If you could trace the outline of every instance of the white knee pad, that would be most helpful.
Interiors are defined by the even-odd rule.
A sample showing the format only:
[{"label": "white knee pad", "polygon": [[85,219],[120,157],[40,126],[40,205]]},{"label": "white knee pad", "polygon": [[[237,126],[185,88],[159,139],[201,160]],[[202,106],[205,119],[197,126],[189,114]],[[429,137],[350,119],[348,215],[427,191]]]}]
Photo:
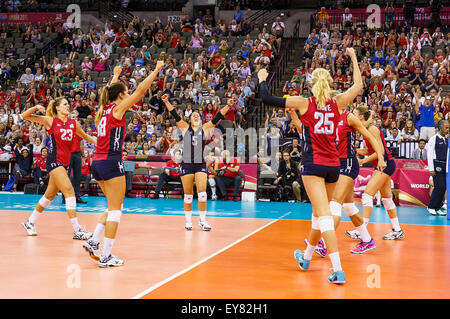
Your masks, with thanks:
[{"label": "white knee pad", "polygon": [[322,216],[320,217],[319,218],[319,227],[322,234],[327,231],[335,230],[334,229],[334,221],[332,216]]},{"label": "white knee pad", "polygon": [[341,215],[342,205],[335,201],[330,201],[329,205],[331,212],[332,216],[341,217]]},{"label": "white knee pad", "polygon": [[202,192],[198,193],[198,201],[201,202],[206,202],[207,200],[207,193],[205,192]]},{"label": "white knee pad", "polygon": [[66,198],[66,210],[76,210],[76,198],[74,197],[69,197],[71,198]]},{"label": "white knee pad", "polygon": [[120,218],[122,213],[120,210],[111,210],[113,211],[108,211],[108,215],[106,221],[109,222],[115,222],[119,223],[120,222]]},{"label": "white knee pad", "polygon": [[359,213],[359,211],[355,204],[353,203],[344,203],[343,205],[343,209],[346,214],[350,217],[354,215]]},{"label": "white knee pad", "polygon": [[396,208],[396,206],[393,200],[391,199],[393,198],[382,198],[382,202],[385,209],[387,210],[391,210]]},{"label": "white knee pad", "polygon": [[312,229],[316,230],[320,230],[319,222],[319,218],[314,216],[313,214],[312,219]]},{"label": "white knee pad", "polygon": [[215,179],[214,178],[210,178],[209,180],[209,184],[211,187],[215,187],[216,185]]},{"label": "white knee pad", "polygon": [[185,194],[184,197],[184,203],[187,204],[192,204],[193,199],[193,195],[191,194]]},{"label": "white knee pad", "polygon": [[50,205],[51,201],[49,200],[44,196],[39,200],[39,203],[38,201],[39,205],[45,209],[46,208]]},{"label": "white knee pad", "polygon": [[362,198],[362,202],[363,206],[369,207],[373,207],[373,196],[366,194],[368,193],[363,193]]}]

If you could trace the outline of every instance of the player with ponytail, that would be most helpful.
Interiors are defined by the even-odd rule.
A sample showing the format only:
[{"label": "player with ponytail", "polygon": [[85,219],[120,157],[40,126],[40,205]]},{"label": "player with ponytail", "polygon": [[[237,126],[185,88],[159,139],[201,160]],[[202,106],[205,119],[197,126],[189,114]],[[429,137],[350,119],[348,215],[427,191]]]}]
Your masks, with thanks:
[{"label": "player with ponytail", "polygon": [[[73,239],[84,240],[88,239],[93,235],[79,225],[76,210],[76,202],[75,193],[69,177],[67,171],[70,161],[72,145],[76,134],[92,144],[96,144],[96,140],[84,132],[79,122],[69,118],[70,108],[68,101],[63,97],[59,97],[49,103],[47,109],[40,105],[31,108],[22,113],[22,117],[26,120],[43,125],[47,130],[50,137],[50,144],[47,157],[46,168],[50,177],[47,189],[44,195],[39,201],[35,209],[27,221],[23,222],[22,226],[26,229],[28,234],[33,236],[37,235],[35,224],[37,219],[50,204],[60,190],[66,199],[66,210],[69,216],[74,232]],[[36,111],[47,115],[35,115]]]},{"label": "player with ponytail", "polygon": [[326,69],[317,69],[313,71],[311,81],[313,96],[309,98],[295,96],[284,98],[275,97],[271,96],[266,83],[268,74],[266,69],[262,69],[258,73],[260,92],[263,103],[296,110],[300,113],[304,136],[302,164],[302,179],[313,208],[312,227],[307,248],[305,252],[296,249],[294,256],[299,263],[299,267],[304,271],[309,268],[313,252],[322,236],[328,249],[334,272],[328,278],[329,283],[340,284],[345,283],[345,275],[341,265],[334,226],[334,222],[329,205],[339,177],[340,162],[335,140],[339,119],[346,106],[352,103],[354,99],[363,89],[363,85],[356,54],[353,48],[347,48],[346,53],[351,59],[353,66],[353,74],[354,82],[353,86],[343,93],[336,94],[329,88],[333,80]]}]

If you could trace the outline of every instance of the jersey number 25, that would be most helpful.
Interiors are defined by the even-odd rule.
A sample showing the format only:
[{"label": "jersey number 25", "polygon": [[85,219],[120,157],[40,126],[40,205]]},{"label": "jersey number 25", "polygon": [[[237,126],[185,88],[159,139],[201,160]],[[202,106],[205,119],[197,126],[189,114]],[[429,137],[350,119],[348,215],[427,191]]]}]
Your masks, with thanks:
[{"label": "jersey number 25", "polygon": [[334,113],[325,113],[315,112],[314,114],[314,118],[319,121],[315,124],[314,129],[314,133],[319,134],[333,134],[334,132],[334,123],[331,119],[334,117]]}]

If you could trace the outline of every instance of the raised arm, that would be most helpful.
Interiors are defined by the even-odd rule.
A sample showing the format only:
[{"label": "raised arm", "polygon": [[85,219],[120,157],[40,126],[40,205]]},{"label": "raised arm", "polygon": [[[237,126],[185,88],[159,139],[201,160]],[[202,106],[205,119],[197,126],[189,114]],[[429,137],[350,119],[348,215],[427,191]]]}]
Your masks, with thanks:
[{"label": "raised arm", "polygon": [[339,110],[342,111],[347,105],[351,104],[356,97],[363,89],[363,83],[360,70],[359,68],[358,61],[354,48],[346,48],[346,52],[351,59],[353,67],[353,80],[354,82],[353,86],[349,88],[346,92],[339,94],[335,97]]},{"label": "raised arm", "polygon": [[263,67],[258,73],[259,85],[261,98],[263,103],[279,107],[286,108],[290,108],[294,109],[299,110],[301,115],[307,112],[308,106],[308,99],[296,96],[286,98],[276,97],[272,96],[268,88],[266,80],[268,76],[268,71]]},{"label": "raised arm", "polygon": [[47,113],[44,107],[40,105],[33,106],[35,107],[30,108],[21,114],[22,118],[26,120],[28,120],[32,122],[44,125],[44,126],[48,131],[51,127],[54,119],[48,116],[41,116],[33,114],[37,111],[38,111],[43,114]]},{"label": "raised arm", "polygon": [[81,126],[82,125],[78,122],[76,122],[76,134],[83,139],[92,144],[97,145],[97,143],[95,139],[89,135],[85,133]]},{"label": "raised arm", "polygon": [[218,111],[212,120],[204,124],[203,125],[202,127],[206,134],[207,133],[216,126],[219,121],[225,119],[225,116],[228,111],[229,111],[230,107],[227,103],[219,112]]},{"label": "raised arm", "polygon": [[302,134],[302,124],[295,110],[291,109],[288,109],[288,111],[297,130],[299,134]]},{"label": "raised arm", "polygon": [[126,111],[128,110],[140,100],[142,96],[144,96],[157,76],[160,71],[164,65],[164,61],[158,61],[155,69],[136,89],[134,93],[126,98],[121,102],[114,108],[113,113],[114,117],[118,119],[122,118]]},{"label": "raised arm", "polygon": [[119,77],[122,71],[122,68],[120,66],[116,66],[115,68],[114,66],[113,75],[114,73],[112,80],[111,79],[111,84],[112,84],[119,81]]},{"label": "raised arm", "polygon": [[182,130],[182,131],[183,136],[189,127],[189,124],[184,121],[178,114],[172,104],[170,103],[168,94],[164,94],[161,98],[165,104],[170,114],[175,118],[177,127]]},{"label": "raised arm", "polygon": [[347,118],[349,125],[354,128],[359,132],[360,132],[362,136],[366,138],[372,146],[376,153],[376,155],[378,159],[378,165],[377,167],[379,171],[382,171],[386,166],[386,164],[384,160],[384,150],[382,146],[377,140],[374,135],[369,132],[363,125],[359,119],[351,113],[350,113]]}]

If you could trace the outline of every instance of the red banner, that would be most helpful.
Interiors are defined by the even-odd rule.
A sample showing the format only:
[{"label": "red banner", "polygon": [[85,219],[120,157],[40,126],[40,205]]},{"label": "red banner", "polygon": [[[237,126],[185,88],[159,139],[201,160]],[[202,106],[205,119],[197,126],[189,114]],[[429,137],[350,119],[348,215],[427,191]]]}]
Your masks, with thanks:
[{"label": "red banner", "polygon": [[[401,159],[396,161],[396,170],[392,177],[392,190],[395,197],[394,202],[400,206],[427,206],[429,202],[430,198],[429,172],[426,168],[426,161],[421,160]],[[373,168],[361,168],[358,176],[354,183],[354,194],[356,204],[361,204],[361,197],[373,173]]]},{"label": "red banner", "polygon": [[35,24],[39,22],[41,23],[54,22],[60,22],[64,23],[66,20],[72,13],[62,12],[63,13],[53,12],[42,12],[38,13],[34,12],[20,12],[16,13],[0,13],[0,23],[15,24],[19,23],[20,24]]}]

